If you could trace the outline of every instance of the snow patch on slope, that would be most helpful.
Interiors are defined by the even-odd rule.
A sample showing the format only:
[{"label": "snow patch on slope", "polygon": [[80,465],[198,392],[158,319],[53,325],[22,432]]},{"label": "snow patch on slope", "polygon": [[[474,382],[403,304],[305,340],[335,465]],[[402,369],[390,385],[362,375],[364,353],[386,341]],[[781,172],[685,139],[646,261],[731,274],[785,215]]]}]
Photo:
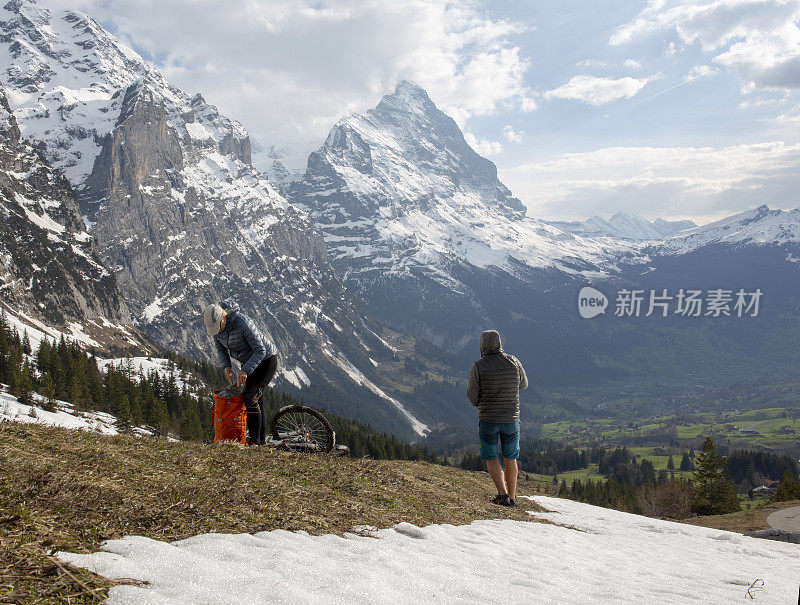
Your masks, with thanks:
[{"label": "snow patch on slope", "polygon": [[[20,403],[17,398],[7,392],[5,385],[0,385],[0,422],[9,421],[54,426],[71,429],[78,429],[105,435],[117,435],[116,419],[113,415],[97,411],[90,411],[78,412],[71,403],[58,400],[54,401],[55,411],[47,411],[40,406],[44,403],[44,398],[37,394],[33,395],[35,402],[33,406]],[[152,431],[137,426],[132,432],[139,435],[152,435]]]},{"label": "snow patch on slope", "polygon": [[282,370],[280,374],[290,383],[297,388],[303,388],[303,386],[310,386],[311,382],[305,372],[299,367],[294,367],[296,368]]},{"label": "snow patch on slope", "polygon": [[[97,342],[85,333],[85,327],[75,323],[69,324],[69,332],[64,332],[49,326],[19,310],[12,311],[4,307],[5,318],[10,327],[16,330],[21,337],[27,332],[31,348],[35,352],[42,341],[46,340],[53,344],[57,343],[61,338],[74,341],[86,348],[99,347]],[[114,324],[103,318],[106,323],[120,330],[121,326]]]},{"label": "snow patch on slope", "polygon": [[[484,520],[462,526],[438,525],[419,527],[406,523],[369,533],[372,538],[354,534],[313,536],[281,530],[251,534],[206,534],[171,543],[138,536],[106,541],[101,552],[91,554],[57,553],[61,560],[110,578],[131,578],[149,583],[147,587],[119,585],[109,589],[109,604],[158,603],[293,602],[314,603],[492,603],[502,594],[504,603],[535,603],[726,604],[743,600],[748,586],[757,578],[764,579],[764,590],[756,594],[759,603],[792,603],[796,598],[800,550],[796,545],[745,537],[739,534],[643,517],[556,498],[534,497],[535,501],[554,512],[534,515],[569,526],[509,520]],[[502,570],[486,562],[496,553],[504,553]]]},{"label": "snow patch on slope", "polygon": [[189,382],[196,382],[186,373],[178,369],[173,362],[165,358],[131,357],[125,357],[123,358],[98,359],[97,363],[99,370],[104,371],[109,367],[135,375],[140,374],[146,376],[153,372],[163,379],[167,379],[174,378],[176,384],[179,389],[190,386]]},{"label": "snow patch on slope", "polygon": [[424,437],[430,432],[430,428],[425,424],[420,421],[408,411],[402,403],[387,394],[364,375],[355,365],[340,354],[335,354],[329,350],[325,350],[329,357],[355,382],[360,385],[365,387],[375,394],[391,403],[395,407],[404,415],[410,424],[413,431],[420,436]]}]

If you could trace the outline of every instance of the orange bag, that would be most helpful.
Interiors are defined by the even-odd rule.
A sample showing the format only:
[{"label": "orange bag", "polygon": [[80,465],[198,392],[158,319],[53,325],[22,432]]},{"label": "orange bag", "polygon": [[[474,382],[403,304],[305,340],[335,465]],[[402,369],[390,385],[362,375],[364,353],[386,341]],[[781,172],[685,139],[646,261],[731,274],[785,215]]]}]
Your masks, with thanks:
[{"label": "orange bag", "polygon": [[214,442],[226,440],[246,444],[247,428],[247,413],[243,395],[225,396],[222,391],[214,391],[214,409],[213,416],[215,431]]}]

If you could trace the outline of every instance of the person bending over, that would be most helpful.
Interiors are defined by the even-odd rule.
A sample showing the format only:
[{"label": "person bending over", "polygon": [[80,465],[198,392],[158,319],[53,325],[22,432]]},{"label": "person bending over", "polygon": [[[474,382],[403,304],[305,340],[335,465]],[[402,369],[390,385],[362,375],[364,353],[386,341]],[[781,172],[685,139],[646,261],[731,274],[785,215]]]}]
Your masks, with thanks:
[{"label": "person bending over", "polygon": [[[264,390],[274,377],[278,367],[277,350],[271,340],[263,335],[252,319],[240,311],[238,304],[232,301],[223,301],[219,303],[209,304],[204,311],[204,322],[208,332],[213,338],[218,357],[224,368],[225,376],[228,381],[244,387],[243,394],[247,410],[247,426],[251,444],[264,445],[266,432],[266,408],[264,398]],[[235,377],[232,368],[232,358],[241,363],[241,368]]]}]

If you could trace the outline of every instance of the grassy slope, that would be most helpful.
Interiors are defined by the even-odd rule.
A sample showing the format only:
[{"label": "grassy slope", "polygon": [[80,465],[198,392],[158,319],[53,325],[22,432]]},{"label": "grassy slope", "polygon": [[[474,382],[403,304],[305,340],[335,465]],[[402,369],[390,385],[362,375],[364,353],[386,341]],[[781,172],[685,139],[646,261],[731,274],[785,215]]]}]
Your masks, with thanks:
[{"label": "grassy slope", "polygon": [[[274,529],[305,530],[315,534],[346,531],[361,523],[385,528],[403,520],[418,525],[437,523],[461,524],[484,518],[532,519],[523,510],[502,508],[487,503],[493,492],[488,475],[418,462],[383,461],[296,454],[269,449],[220,444],[212,446],[124,436],[109,438],[79,431],[13,423],[0,423],[0,602],[86,602],[103,595],[111,583],[85,571],[63,568],[49,553],[60,550],[86,552],[98,550],[103,540],[133,534],[171,541],[206,532],[254,532]],[[520,493],[532,493],[533,486],[522,483]],[[532,510],[536,505],[525,500],[524,507]]]},{"label": "grassy slope", "polygon": [[705,516],[694,517],[683,520],[685,523],[718,529],[743,533],[751,531],[755,531],[769,528],[766,519],[772,512],[786,508],[800,505],[800,500],[782,502],[751,509],[723,515]]}]

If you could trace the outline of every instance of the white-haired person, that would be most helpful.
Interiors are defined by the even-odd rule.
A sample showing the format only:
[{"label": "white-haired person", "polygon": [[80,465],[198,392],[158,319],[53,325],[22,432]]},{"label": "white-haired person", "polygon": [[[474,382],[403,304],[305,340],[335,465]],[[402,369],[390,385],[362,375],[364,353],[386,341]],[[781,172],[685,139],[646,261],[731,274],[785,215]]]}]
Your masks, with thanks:
[{"label": "white-haired person", "polygon": [[[266,435],[266,412],[263,394],[265,389],[273,379],[278,368],[277,349],[270,339],[264,336],[251,318],[240,311],[238,304],[232,301],[223,301],[219,303],[209,304],[204,311],[204,322],[208,332],[213,338],[218,357],[224,369],[226,380],[239,386],[244,385],[243,395],[247,409],[247,425],[250,443],[258,445],[264,444]],[[235,377],[232,368],[232,358],[241,363],[241,368]]]}]

